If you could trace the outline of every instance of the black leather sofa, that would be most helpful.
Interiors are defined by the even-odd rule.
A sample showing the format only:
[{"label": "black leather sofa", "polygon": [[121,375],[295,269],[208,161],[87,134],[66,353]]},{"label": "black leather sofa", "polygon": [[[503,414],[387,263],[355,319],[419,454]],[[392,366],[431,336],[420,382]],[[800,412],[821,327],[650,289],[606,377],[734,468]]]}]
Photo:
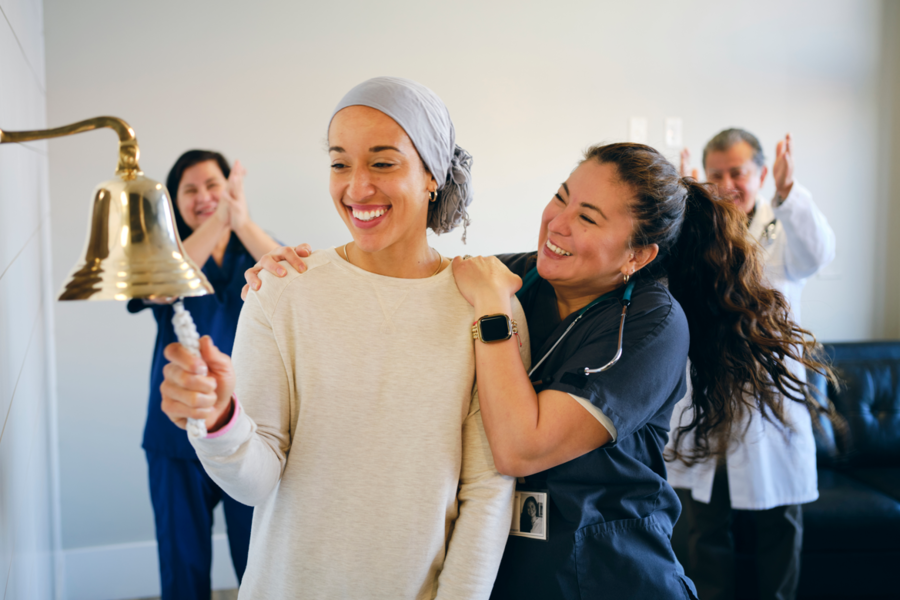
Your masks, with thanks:
[{"label": "black leather sofa", "polygon": [[[824,404],[827,398],[846,421],[848,431],[843,436],[824,415],[819,418],[820,429],[816,431],[819,499],[803,507],[804,537],[798,598],[828,600],[846,599],[865,600],[900,598],[900,341],[827,344],[825,352],[842,381],[841,390],[825,384],[823,377],[810,372],[810,380],[820,391],[818,400]],[[734,522],[735,545],[738,556],[738,598],[755,598],[755,575],[753,530],[749,521],[738,514]]]}]

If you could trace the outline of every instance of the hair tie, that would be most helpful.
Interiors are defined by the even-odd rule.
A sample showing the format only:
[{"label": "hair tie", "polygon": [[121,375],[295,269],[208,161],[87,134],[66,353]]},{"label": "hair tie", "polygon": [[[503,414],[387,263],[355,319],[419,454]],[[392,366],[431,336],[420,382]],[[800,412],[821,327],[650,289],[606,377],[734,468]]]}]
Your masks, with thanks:
[{"label": "hair tie", "polygon": [[[471,167],[473,160],[472,156],[465,150],[459,146],[455,144],[454,153],[451,159],[451,167],[448,176],[448,182],[451,178],[456,184],[468,184],[471,177]],[[467,204],[471,202],[471,198],[469,198]]]}]

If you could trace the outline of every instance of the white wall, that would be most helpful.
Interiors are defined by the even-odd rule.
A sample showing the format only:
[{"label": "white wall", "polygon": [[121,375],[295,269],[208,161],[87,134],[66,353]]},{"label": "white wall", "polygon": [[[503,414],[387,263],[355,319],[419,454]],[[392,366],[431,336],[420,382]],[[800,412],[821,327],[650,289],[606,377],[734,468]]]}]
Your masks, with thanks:
[{"label": "white wall", "polygon": [[[601,0],[431,3],[415,1],[316,3],[157,0],[153,2],[45,0],[49,120],[55,125],[105,113],[123,117],[137,130],[146,175],[162,181],[175,158],[189,147],[215,148],[246,163],[252,215],[281,240],[331,247],[349,239],[327,193],[325,129],[331,108],[350,87],[370,76],[389,74],[413,78],[431,87],[445,100],[455,121],[459,143],[473,154],[476,194],[467,248],[455,232],[433,240],[444,255],[533,249],[541,209],[589,143],[624,140],[630,116],[648,117],[651,145],[663,145],[663,121],[668,115],[683,118],[685,143],[697,157],[707,139],[725,127],[739,125],[758,133],[771,158],[777,138],[790,130],[796,141],[797,177],[810,189],[838,235],[838,258],[826,275],[809,281],[803,303],[804,324],[825,340],[859,340],[900,334],[884,328],[885,269],[897,267],[874,259],[884,253],[887,230],[879,224],[887,199],[877,182],[883,3],[876,0],[617,2]],[[68,550],[147,541],[154,535],[141,444],[154,326],[150,314],[128,316],[121,304],[56,304],[60,396],[63,545]],[[116,147],[113,134],[95,133],[51,143],[55,286],[60,283],[82,249],[91,188],[113,173]]]},{"label": "white wall", "polygon": [[[46,143],[0,145],[0,599],[53,599],[56,579],[55,559],[59,543],[57,479],[55,457],[55,384],[53,358],[53,291],[50,274],[50,231]],[[41,3],[25,0],[0,0],[0,128],[15,130],[44,127],[46,122],[46,101],[44,63],[43,13]]]},{"label": "white wall", "polygon": [[880,330],[884,332],[884,337],[900,338],[900,237],[896,233],[900,228],[900,188],[895,181],[900,169],[900,34],[900,2],[886,2],[884,8],[882,23],[881,82],[879,127],[882,133],[879,149],[881,160],[878,174],[880,207],[878,213],[886,216],[882,224],[880,251],[876,257],[876,262],[885,274],[884,305],[881,311],[883,318]]}]

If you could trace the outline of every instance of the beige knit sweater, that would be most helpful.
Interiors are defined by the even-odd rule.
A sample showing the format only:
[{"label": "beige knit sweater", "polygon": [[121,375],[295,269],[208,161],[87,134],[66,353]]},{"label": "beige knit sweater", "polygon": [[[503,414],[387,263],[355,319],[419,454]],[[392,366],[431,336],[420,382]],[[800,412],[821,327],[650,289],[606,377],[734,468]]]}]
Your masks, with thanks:
[{"label": "beige knit sweater", "polygon": [[[239,501],[255,506],[248,565],[240,592],[240,599],[488,599],[510,527],[513,480],[496,473],[474,392],[473,310],[458,292],[450,267],[427,279],[397,279],[369,273],[346,263],[333,249],[314,253],[303,276],[290,269],[286,278],[265,277],[261,292],[251,293],[241,314],[233,356],[238,379],[237,395],[244,409],[227,432],[213,439],[191,439],[206,470],[223,489]],[[514,302],[526,367],[529,360],[527,329],[520,304]]]}]

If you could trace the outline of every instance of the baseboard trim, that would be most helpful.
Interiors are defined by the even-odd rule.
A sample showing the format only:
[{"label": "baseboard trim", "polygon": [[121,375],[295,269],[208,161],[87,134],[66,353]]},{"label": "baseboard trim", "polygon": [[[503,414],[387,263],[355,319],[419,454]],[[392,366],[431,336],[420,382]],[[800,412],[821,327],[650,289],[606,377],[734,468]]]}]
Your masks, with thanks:
[{"label": "baseboard trim", "polygon": [[[141,542],[63,550],[66,600],[126,600],[160,596],[159,568],[156,541]],[[237,581],[231,562],[226,534],[215,534],[212,539],[213,547],[212,586],[214,590],[237,588]]]}]

